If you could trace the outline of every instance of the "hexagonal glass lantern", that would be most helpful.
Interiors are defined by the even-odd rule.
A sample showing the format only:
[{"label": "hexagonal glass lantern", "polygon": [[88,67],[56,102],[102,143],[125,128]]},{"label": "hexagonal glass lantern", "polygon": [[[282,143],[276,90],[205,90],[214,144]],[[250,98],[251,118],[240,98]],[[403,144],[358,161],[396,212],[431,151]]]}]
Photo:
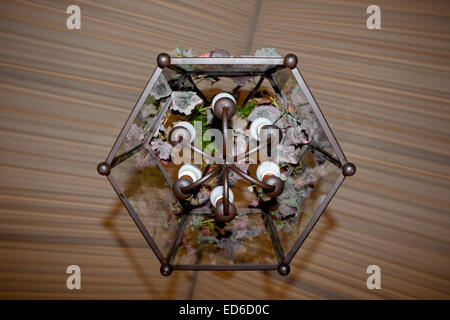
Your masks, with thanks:
[{"label": "hexagonal glass lantern", "polygon": [[166,54],[160,54],[157,59],[158,65],[143,91],[105,161],[98,165],[98,172],[106,176],[144,237],[161,263],[161,273],[166,276],[174,270],[276,270],[286,276],[290,269],[289,264],[308,236],[346,176],[355,174],[355,166],[348,162],[297,67],[297,57],[292,54],[283,57],[224,57],[172,58]]}]

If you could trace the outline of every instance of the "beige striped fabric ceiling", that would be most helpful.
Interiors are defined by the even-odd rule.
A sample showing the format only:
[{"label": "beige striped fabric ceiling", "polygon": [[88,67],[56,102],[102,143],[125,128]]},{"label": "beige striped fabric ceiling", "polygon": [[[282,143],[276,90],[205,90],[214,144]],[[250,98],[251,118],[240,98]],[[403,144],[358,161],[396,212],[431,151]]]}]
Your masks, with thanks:
[{"label": "beige striped fabric ceiling", "polygon": [[[393,0],[368,2],[352,0],[284,1],[257,0],[251,1],[182,1],[144,0],[0,1],[0,298],[110,299],[255,299],[450,299],[450,124],[450,3],[446,1]],[[158,262],[105,178],[96,174],[96,164],[104,159],[155,66],[156,54],[177,48],[177,40],[198,54],[216,48],[226,49],[233,54],[252,54],[258,48],[273,47],[282,55],[293,52],[300,58],[299,67],[348,158],[357,165],[357,174],[346,180],[293,262],[291,274],[283,278],[275,272],[175,272],[167,279],[160,275]],[[82,272],[82,290],[68,290],[66,268],[73,264],[80,265]],[[66,9],[72,3],[81,7],[81,30],[67,30]],[[369,30],[366,26],[368,4],[378,4],[381,9],[381,30]],[[373,264],[381,267],[381,290],[368,290],[366,267]]]}]

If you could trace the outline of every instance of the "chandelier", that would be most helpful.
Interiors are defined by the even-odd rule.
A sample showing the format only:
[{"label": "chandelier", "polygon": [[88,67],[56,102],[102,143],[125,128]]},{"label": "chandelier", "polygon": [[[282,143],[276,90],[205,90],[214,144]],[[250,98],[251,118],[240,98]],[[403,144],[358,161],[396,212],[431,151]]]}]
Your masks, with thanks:
[{"label": "chandelier", "polygon": [[156,69],[148,82],[106,159],[97,166],[98,174],[105,175],[161,264],[161,275],[168,276],[175,270],[277,270],[282,275],[289,274],[291,261],[314,227],[345,178],[354,174],[357,169],[346,158],[297,67],[298,59],[293,53],[285,56],[231,57],[225,50],[215,50],[199,57],[172,57],[164,53],[158,55]]}]

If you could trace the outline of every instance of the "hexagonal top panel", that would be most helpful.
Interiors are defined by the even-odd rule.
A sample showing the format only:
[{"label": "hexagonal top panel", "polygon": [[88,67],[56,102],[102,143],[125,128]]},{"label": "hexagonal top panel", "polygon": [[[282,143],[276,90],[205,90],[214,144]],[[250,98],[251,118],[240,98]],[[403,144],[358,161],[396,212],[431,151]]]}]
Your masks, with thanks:
[{"label": "hexagonal top panel", "polygon": [[236,58],[230,57],[225,57],[223,58],[172,58],[172,67],[177,68],[181,73],[185,72],[199,74],[213,74],[234,75],[238,74],[253,75],[257,75],[264,74],[268,71],[283,65],[283,58],[267,58],[245,57],[240,57]]}]

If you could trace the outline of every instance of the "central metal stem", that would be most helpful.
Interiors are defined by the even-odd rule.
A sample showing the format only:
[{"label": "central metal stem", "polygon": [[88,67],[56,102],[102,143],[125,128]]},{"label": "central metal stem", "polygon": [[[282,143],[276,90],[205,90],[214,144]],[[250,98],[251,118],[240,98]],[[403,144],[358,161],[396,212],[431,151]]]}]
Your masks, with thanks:
[{"label": "central metal stem", "polygon": [[227,136],[228,128],[228,108],[223,106],[222,113],[222,122],[223,144],[223,156],[225,164],[223,166],[223,176],[222,174],[224,186],[223,195],[224,211],[224,215],[227,216],[229,215],[229,182],[228,173],[227,156],[228,134]]}]

